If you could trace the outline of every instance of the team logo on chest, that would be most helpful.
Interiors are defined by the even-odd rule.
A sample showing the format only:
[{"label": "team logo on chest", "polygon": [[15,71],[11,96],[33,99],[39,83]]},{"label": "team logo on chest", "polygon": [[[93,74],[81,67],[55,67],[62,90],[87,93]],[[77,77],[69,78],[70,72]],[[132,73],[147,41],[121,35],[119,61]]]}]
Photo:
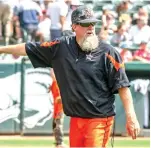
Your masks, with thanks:
[{"label": "team logo on chest", "polygon": [[93,56],[90,54],[86,54],[86,60],[92,61]]}]

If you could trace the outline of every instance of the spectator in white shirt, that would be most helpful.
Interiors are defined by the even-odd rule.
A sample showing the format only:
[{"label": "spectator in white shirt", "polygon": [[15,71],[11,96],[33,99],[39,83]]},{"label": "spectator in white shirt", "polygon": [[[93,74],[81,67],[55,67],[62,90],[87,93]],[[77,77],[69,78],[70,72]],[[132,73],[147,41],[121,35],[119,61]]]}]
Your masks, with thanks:
[{"label": "spectator in white shirt", "polygon": [[137,24],[132,26],[129,31],[129,34],[131,38],[131,41],[135,44],[139,44],[143,41],[148,42],[150,41],[150,27],[147,25],[147,21],[146,17],[139,17],[137,20]]},{"label": "spectator in white shirt", "polygon": [[48,4],[47,15],[50,17],[51,21],[51,30],[50,28],[51,36],[51,40],[55,40],[53,39],[58,38],[62,36],[62,32],[64,27],[65,22],[68,11],[68,7],[66,3],[65,4],[66,0],[56,0],[56,1],[52,3],[49,6]]},{"label": "spectator in white shirt", "polygon": [[44,10],[42,11],[43,15],[41,22],[38,24],[38,29],[36,33],[36,37],[39,37],[40,42],[48,41],[52,40],[50,38],[50,32],[51,22],[50,17],[49,19],[46,15],[46,10]]}]

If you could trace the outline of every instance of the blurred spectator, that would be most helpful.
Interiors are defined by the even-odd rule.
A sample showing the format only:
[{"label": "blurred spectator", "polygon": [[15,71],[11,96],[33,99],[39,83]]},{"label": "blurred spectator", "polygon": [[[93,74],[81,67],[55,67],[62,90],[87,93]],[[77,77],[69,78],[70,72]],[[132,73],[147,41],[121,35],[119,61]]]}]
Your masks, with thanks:
[{"label": "blurred spectator", "polygon": [[117,12],[119,17],[123,14],[128,13],[129,9],[131,9],[131,5],[132,7],[131,2],[130,0],[124,0],[117,6],[116,11]]},{"label": "blurred spectator", "polygon": [[39,5],[42,11],[46,10],[46,9],[45,5],[44,0],[39,0]]},{"label": "blurred spectator", "polygon": [[22,43],[23,42],[22,35],[21,31],[20,24],[18,17],[17,15],[16,17],[16,9],[19,4],[20,0],[16,0],[16,1],[13,8],[13,20],[12,18],[13,24],[13,30],[14,28],[13,36],[16,40],[17,38],[17,43]]},{"label": "blurred spectator", "polygon": [[35,2],[31,0],[21,0],[20,2],[15,9],[16,14],[15,15],[17,16],[20,23],[20,25],[23,37],[23,39],[26,43],[26,41],[30,41],[35,39],[36,31],[37,31],[39,22],[42,15],[41,9],[39,5]]},{"label": "blurred spectator", "polygon": [[21,30],[20,25],[20,23],[17,17],[15,16],[13,16],[13,20],[14,32],[13,36],[17,41],[18,44],[23,42]]},{"label": "blurred spectator", "polygon": [[51,21],[51,31],[50,29],[51,36],[51,40],[55,40],[53,39],[58,38],[62,36],[62,31],[64,30],[64,26],[66,18],[68,11],[68,7],[66,3],[65,4],[66,0],[56,0],[56,1],[48,5],[47,14],[50,17]]},{"label": "blurred spectator", "polygon": [[126,26],[127,30],[127,32],[130,28],[132,23],[132,19],[130,15],[128,14],[122,14],[121,16],[120,14],[119,21],[121,23],[123,23],[124,22]]},{"label": "blurred spectator", "polygon": [[135,51],[133,56],[133,60],[136,60],[149,63],[150,61],[150,49],[148,47],[146,42],[141,42],[139,49],[140,50]]},{"label": "blurred spectator", "polygon": [[48,41],[52,40],[50,38],[50,34],[51,20],[47,17],[46,12],[46,10],[44,10],[42,11],[43,15],[41,21],[38,25],[38,29],[36,33],[36,37],[39,37],[40,41],[41,42]]},{"label": "blurred spectator", "polygon": [[116,26],[115,23],[116,17],[116,13],[110,10],[103,10],[102,20],[102,24],[104,28],[105,27],[114,31],[118,28]]},{"label": "blurred spectator", "polygon": [[139,8],[138,12],[133,14],[133,24],[136,24],[138,19],[143,17],[144,18],[147,20],[147,24],[151,23],[149,21],[149,16],[148,12],[145,8],[141,7],[142,8]]},{"label": "blurred spectator", "polygon": [[148,42],[150,41],[150,28],[147,24],[147,22],[146,17],[139,17],[141,18],[137,19],[137,24],[132,26],[129,31],[129,34],[131,38],[131,41],[135,44],[139,44],[143,41]]},{"label": "blurred spectator", "polygon": [[120,23],[117,28],[117,31],[116,32],[112,37],[110,41],[112,45],[116,46],[120,46],[118,45],[122,42],[125,42],[129,40],[129,36],[127,32],[127,25],[126,27],[125,23]]},{"label": "blurred spectator", "polygon": [[4,33],[5,41],[5,45],[8,45],[10,40],[10,36],[11,36],[13,32],[12,31],[12,22],[11,24],[13,14],[13,10],[11,4],[9,0],[0,0],[0,38],[4,37],[3,36],[3,25],[4,27]]},{"label": "blurred spectator", "polygon": [[113,34],[115,30],[116,31],[117,30],[117,26],[115,24],[115,19],[116,15],[113,11],[107,10],[103,10],[102,21],[102,29],[104,30],[108,30],[109,34]]},{"label": "blurred spectator", "polygon": [[71,15],[73,11],[74,10],[79,6],[83,4],[79,2],[81,1],[79,0],[72,0],[70,1],[71,0],[67,1],[69,9],[68,10],[67,17],[66,15],[66,20],[64,26],[63,35],[74,35],[73,30],[72,32],[71,23],[72,25],[71,20]]},{"label": "blurred spectator", "polygon": [[139,19],[141,17],[145,17],[147,21],[149,17],[148,14],[147,10],[142,7],[140,8],[139,8],[138,12],[133,15],[133,19]]},{"label": "blurred spectator", "polygon": [[131,51],[130,51],[128,46],[127,43],[121,43],[120,47],[119,52],[122,58],[125,63],[128,62],[132,61],[133,60],[133,56]]},{"label": "blurred spectator", "polygon": [[43,0],[45,8],[45,10],[47,10],[49,5],[55,1],[56,0]]},{"label": "blurred spectator", "polygon": [[99,34],[99,37],[101,40],[109,43],[110,42],[109,39],[109,35],[108,30],[103,29],[105,30],[103,30],[102,28]]}]

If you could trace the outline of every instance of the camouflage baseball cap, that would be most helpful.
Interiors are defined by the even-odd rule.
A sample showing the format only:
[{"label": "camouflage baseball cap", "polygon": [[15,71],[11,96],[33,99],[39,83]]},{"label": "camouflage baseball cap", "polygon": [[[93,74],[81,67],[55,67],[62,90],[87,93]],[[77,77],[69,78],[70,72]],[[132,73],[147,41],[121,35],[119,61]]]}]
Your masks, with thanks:
[{"label": "camouflage baseball cap", "polygon": [[93,23],[101,21],[95,18],[93,10],[89,7],[85,6],[80,6],[72,12],[71,21],[72,19],[72,24],[81,23]]}]

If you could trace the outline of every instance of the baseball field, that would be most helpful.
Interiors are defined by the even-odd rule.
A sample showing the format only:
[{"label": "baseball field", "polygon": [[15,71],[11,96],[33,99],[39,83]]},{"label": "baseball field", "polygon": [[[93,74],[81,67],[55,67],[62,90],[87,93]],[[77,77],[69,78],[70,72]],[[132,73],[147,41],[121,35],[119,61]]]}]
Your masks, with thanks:
[{"label": "baseball field", "polygon": [[[54,147],[54,138],[51,136],[21,136],[0,136],[0,148],[34,148],[47,148]],[[130,138],[126,137],[114,137],[114,148],[150,148],[150,138],[141,138],[143,137],[136,139],[138,140],[131,140]],[[68,145],[69,141],[68,142],[68,137],[65,137],[64,140],[66,145]],[[108,145],[108,148],[112,148],[111,141],[110,141]]]}]

